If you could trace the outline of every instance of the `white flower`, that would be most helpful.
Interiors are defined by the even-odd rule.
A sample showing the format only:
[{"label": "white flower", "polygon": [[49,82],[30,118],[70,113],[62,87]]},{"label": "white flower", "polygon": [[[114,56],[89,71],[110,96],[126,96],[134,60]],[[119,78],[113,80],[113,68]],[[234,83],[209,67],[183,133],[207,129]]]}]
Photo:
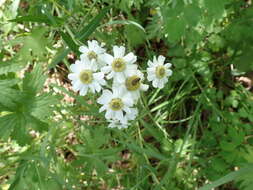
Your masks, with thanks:
[{"label": "white flower", "polygon": [[130,124],[126,123],[122,123],[118,120],[114,119],[116,120],[108,120],[109,123],[108,128],[116,128],[121,129],[128,128],[128,125]]},{"label": "white flower", "polygon": [[152,85],[156,88],[163,88],[164,86],[168,81],[168,77],[172,75],[172,70],[168,68],[172,67],[171,66],[171,63],[168,63],[164,64],[165,58],[165,57],[160,55],[157,60],[156,57],[153,58],[153,62],[149,61],[148,60],[148,64],[149,68],[147,68],[147,72],[148,76],[147,77],[148,81],[152,81]]},{"label": "white flower", "polygon": [[115,87],[122,88],[125,92],[130,93],[133,99],[136,100],[140,97],[140,91],[144,91],[148,90],[148,85],[142,83],[143,79],[144,81],[144,76],[142,72],[138,70],[134,70],[136,71],[127,72],[126,75],[126,79],[122,82],[114,81],[113,86]]},{"label": "white flower", "polygon": [[103,105],[99,110],[99,112],[102,112],[106,110],[105,118],[108,120],[118,120],[121,124],[126,124],[128,120],[134,120],[137,115],[137,109],[135,108],[130,108],[133,106],[134,102],[130,95],[131,94],[125,93],[124,92],[117,88],[113,88],[113,91],[108,90],[104,90],[102,95],[98,98],[97,102]]},{"label": "white flower", "polygon": [[96,72],[97,69],[94,63],[94,60],[90,60],[86,58],[80,61],[78,59],[74,64],[70,65],[70,70],[73,72],[68,75],[69,80],[70,79],[73,86],[73,89],[76,93],[78,90],[81,96],[82,96],[86,95],[88,90],[90,89],[91,93],[95,93],[95,91],[100,92],[102,88],[101,86],[106,84],[105,80],[104,79],[104,73],[102,72]]},{"label": "white flower", "polygon": [[105,73],[110,73],[107,75],[107,79],[109,79],[113,78],[119,82],[123,82],[125,79],[127,72],[130,72],[137,69],[137,65],[133,64],[134,63],[135,63],[137,59],[135,55],[132,53],[127,53],[129,54],[125,55],[125,47],[121,46],[114,46],[113,49],[114,56],[111,55],[106,53],[104,55],[104,60],[107,64],[107,66],[103,67],[101,70]]},{"label": "white flower", "polygon": [[97,63],[98,68],[100,68],[105,65],[105,62],[103,60],[103,54],[105,53],[105,49],[101,47],[97,41],[95,40],[91,40],[93,41],[88,41],[88,46],[84,46],[86,45],[80,47],[79,50],[82,53],[80,57],[81,57],[81,60],[86,59],[88,58],[91,62],[91,60],[95,60],[96,65]]}]

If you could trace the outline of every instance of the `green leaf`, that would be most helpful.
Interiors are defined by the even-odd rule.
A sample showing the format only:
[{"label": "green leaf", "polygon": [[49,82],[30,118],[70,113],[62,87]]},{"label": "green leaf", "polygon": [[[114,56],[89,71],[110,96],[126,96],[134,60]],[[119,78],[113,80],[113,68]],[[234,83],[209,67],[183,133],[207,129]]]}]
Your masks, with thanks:
[{"label": "green leaf", "polygon": [[65,48],[61,48],[53,59],[52,62],[48,67],[48,69],[52,69],[53,68],[65,58],[70,51],[70,50]]},{"label": "green leaf", "polygon": [[211,16],[217,19],[217,18],[221,17],[225,10],[225,5],[227,0],[206,0],[204,1],[205,5],[206,9],[207,7],[207,11],[209,15],[210,16]]},{"label": "green leaf", "polygon": [[17,105],[17,103],[22,97],[21,93],[17,90],[11,87],[17,84],[18,80],[14,79],[12,80],[0,80],[0,105],[1,109],[8,111],[13,111],[16,109]]},{"label": "green leaf", "polygon": [[23,81],[23,91],[27,93],[30,93],[36,95],[36,93],[40,92],[43,88],[45,81],[47,77],[48,76],[44,75],[42,68],[42,65],[36,65],[32,72],[27,72]]},{"label": "green leaf", "polygon": [[16,41],[17,45],[18,44],[22,43],[23,45],[21,49],[18,53],[19,56],[21,57],[22,61],[30,61],[35,59],[36,56],[42,60],[45,59],[44,53],[45,55],[46,51],[46,47],[48,46],[50,40],[48,39],[51,39],[47,37],[46,39],[45,34],[47,32],[47,28],[38,27],[33,30],[32,31],[29,35],[23,37],[19,37]]},{"label": "green leaf", "polygon": [[15,57],[9,61],[3,62],[1,63],[0,61],[0,75],[9,73],[10,72],[16,72],[20,70],[25,67],[26,63],[18,61],[19,60]]},{"label": "green leaf", "polygon": [[194,4],[189,4],[185,6],[184,11],[184,18],[186,21],[190,26],[194,26],[199,23],[201,15],[201,10],[198,5]]},{"label": "green leaf", "polygon": [[181,17],[177,18],[178,17],[171,17],[173,18],[168,18],[166,21],[165,30],[168,36],[168,40],[172,43],[175,43],[179,41],[185,34],[185,30],[186,24],[185,20]]},{"label": "green leaf", "polygon": [[237,171],[232,172],[225,176],[215,181],[210,184],[204,186],[199,189],[200,190],[212,190],[212,189],[224,184],[228,183],[229,182],[239,178],[242,175],[244,175],[248,173],[252,173],[253,171],[253,166],[252,164],[247,167],[245,167]]},{"label": "green leaf", "polygon": [[28,15],[15,18],[16,19],[8,20],[11,22],[19,22],[17,23],[24,22],[30,22],[43,23],[54,26],[58,26],[63,24],[64,22],[64,20],[60,18],[54,16],[50,16],[53,18],[54,22],[52,22],[52,19],[49,19],[48,16],[42,14],[40,15]]},{"label": "green leaf", "polygon": [[145,39],[146,35],[144,31],[138,28],[133,25],[128,25],[125,27],[125,31],[126,37],[127,37],[130,44],[134,47],[135,47],[143,43],[144,41],[145,43]]},{"label": "green leaf", "polygon": [[62,38],[64,41],[72,51],[78,54],[79,54],[78,46],[76,44],[72,38],[68,33],[60,32],[60,34]]},{"label": "green leaf", "polygon": [[110,7],[107,7],[101,10],[99,14],[85,27],[76,35],[77,38],[82,41],[87,39],[92,33],[99,25],[99,24],[102,20],[106,14],[110,9],[112,7],[108,6]]}]

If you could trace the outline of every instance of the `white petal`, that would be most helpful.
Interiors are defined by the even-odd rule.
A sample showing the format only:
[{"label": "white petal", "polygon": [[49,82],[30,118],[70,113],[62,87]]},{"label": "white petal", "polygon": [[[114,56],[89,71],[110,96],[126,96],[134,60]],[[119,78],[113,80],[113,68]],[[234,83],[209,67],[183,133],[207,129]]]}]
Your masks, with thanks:
[{"label": "white petal", "polygon": [[149,87],[149,85],[143,84],[141,84],[140,89],[143,91],[147,91]]},{"label": "white petal", "polygon": [[80,91],[80,95],[82,96],[85,96],[87,94],[88,88],[85,84],[84,87],[83,85]]},{"label": "white petal", "polygon": [[125,73],[120,72],[116,72],[115,75],[115,80],[120,83],[124,83],[124,82],[126,78],[124,74]]},{"label": "white petal", "polygon": [[92,93],[95,93],[95,87],[91,84],[88,85]]},{"label": "white petal", "polygon": [[132,64],[136,62],[137,58],[133,53],[129,53],[125,56],[124,57],[123,59],[128,63]]},{"label": "white petal", "polygon": [[71,64],[70,66],[70,70],[73,72],[78,73],[82,70],[83,70],[84,67],[82,63],[78,60],[74,63],[76,64]]},{"label": "white petal", "polygon": [[168,81],[168,79],[169,78],[165,77],[161,79],[164,84],[166,84]]},{"label": "white petal", "polygon": [[88,53],[89,52],[89,48],[88,50],[87,46],[80,46],[79,49],[80,52],[84,53]]},{"label": "white petal", "polygon": [[124,104],[125,105],[129,107],[133,106],[134,102],[132,97],[130,96],[131,97],[127,96],[124,96],[122,99],[122,100]]},{"label": "white petal", "polygon": [[134,120],[136,117],[138,113],[138,110],[135,108],[131,108],[131,112],[128,114],[126,114],[127,119],[132,120]]},{"label": "white petal", "polygon": [[73,90],[76,92],[81,89],[81,88],[83,84],[78,80],[74,82],[73,85]]},{"label": "white petal", "polygon": [[156,78],[155,74],[148,74],[147,79],[149,80],[147,81],[151,81],[155,79],[156,79]]},{"label": "white petal", "polygon": [[157,65],[155,64],[151,61],[149,59],[147,63],[149,67],[155,67]]},{"label": "white petal", "polygon": [[88,46],[90,50],[94,50],[94,44],[95,46],[94,41],[88,41]]},{"label": "white petal", "polygon": [[120,122],[121,121],[125,118],[123,118],[123,114],[122,110],[118,110],[120,111],[116,111],[115,118],[116,116],[116,120],[117,118]]},{"label": "white petal", "polygon": [[106,85],[106,81],[103,79],[96,81],[101,85],[103,86]]},{"label": "white petal", "polygon": [[163,64],[166,58],[163,56],[161,55],[159,56],[157,61],[161,64]]},{"label": "white petal", "polygon": [[103,106],[99,109],[99,111],[100,113],[104,111],[109,107],[105,105]]},{"label": "white petal", "polygon": [[173,65],[171,63],[167,63],[163,66],[165,66],[165,68],[169,68]]},{"label": "white petal", "polygon": [[126,69],[128,70],[132,70],[136,71],[138,67],[136,64],[127,64]]},{"label": "white petal", "polygon": [[155,67],[150,67],[148,68],[147,69],[147,73],[150,74],[154,74],[156,69]]},{"label": "white petal", "polygon": [[112,98],[112,92],[108,90],[103,90],[103,92],[101,96],[97,99],[97,102],[100,104],[106,104],[110,102]]},{"label": "white petal", "polygon": [[166,71],[166,76],[171,76],[173,72],[171,72],[173,71],[169,69],[167,70]]},{"label": "white petal", "polygon": [[152,82],[153,87],[158,88],[158,79],[154,79]]},{"label": "white petal", "polygon": [[164,84],[161,78],[159,81],[158,79],[158,86],[157,84],[158,88],[163,88],[164,86]]},{"label": "white petal", "polygon": [[101,87],[99,83],[95,81],[94,80],[93,85],[94,87],[97,92],[100,92],[102,88]]},{"label": "white petal", "polygon": [[114,46],[113,49],[115,59],[116,58],[123,57],[125,53],[125,47],[121,46]]},{"label": "white petal", "polygon": [[105,73],[109,73],[112,69],[112,67],[110,66],[105,66],[101,68],[101,71]]},{"label": "white petal", "polygon": [[110,109],[107,109],[105,116],[106,119],[111,119],[113,117],[114,113],[114,111]]},{"label": "white petal", "polygon": [[123,110],[127,113],[131,113],[131,110],[128,106],[124,105]]},{"label": "white petal", "polygon": [[111,65],[111,63],[112,63],[114,59],[112,55],[106,53],[102,55],[101,54],[101,58],[107,63],[105,64]]},{"label": "white petal", "polygon": [[93,73],[93,78],[96,80],[102,80],[104,77],[104,73],[102,72],[96,72],[98,73]]},{"label": "white petal", "polygon": [[74,73],[70,73],[69,75],[68,73],[68,79],[73,80],[77,80],[78,78],[78,74]]},{"label": "white petal", "polygon": [[115,76],[115,72],[113,71],[112,71],[105,77],[108,79],[110,79],[114,77]]}]

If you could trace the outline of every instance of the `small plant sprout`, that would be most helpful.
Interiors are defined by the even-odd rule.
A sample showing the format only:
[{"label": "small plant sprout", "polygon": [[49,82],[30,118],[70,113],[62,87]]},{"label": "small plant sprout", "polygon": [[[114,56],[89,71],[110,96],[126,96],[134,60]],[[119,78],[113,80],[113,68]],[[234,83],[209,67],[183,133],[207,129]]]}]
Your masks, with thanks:
[{"label": "small plant sprout", "polygon": [[112,92],[109,90],[104,90],[102,95],[98,98],[97,102],[102,105],[104,105],[100,108],[99,112],[101,112],[106,111],[105,118],[108,120],[117,120],[122,124],[127,124],[127,120],[134,120],[137,114],[137,109],[132,107],[134,103],[134,102],[130,94],[124,92],[117,88],[113,88]]},{"label": "small plant sprout", "polygon": [[98,68],[100,68],[105,65],[104,61],[103,60],[103,56],[105,52],[105,49],[100,45],[99,44],[96,40],[91,40],[93,41],[88,41],[88,46],[84,46],[86,45],[80,47],[79,50],[82,53],[80,57],[81,59],[82,60],[88,58],[91,62],[91,60],[95,60],[95,62]]},{"label": "small plant sprout", "polygon": [[172,75],[172,70],[170,69],[171,65],[171,63],[168,63],[164,64],[165,60],[165,57],[161,55],[157,58],[154,55],[153,62],[149,60],[148,63],[147,73],[148,75],[147,77],[148,81],[152,81],[152,83],[153,87],[158,88],[163,88],[164,86],[168,81],[168,77]]},{"label": "small plant sprout", "polygon": [[104,79],[104,73],[102,72],[96,72],[97,70],[95,60],[90,60],[87,58],[85,58],[80,61],[78,60],[73,64],[70,66],[70,70],[73,72],[67,76],[70,79],[73,86],[73,90],[76,92],[79,91],[80,96],[85,96],[90,88],[91,93],[100,92],[102,88],[102,86],[106,84],[106,82]]},{"label": "small plant sprout", "polygon": [[137,65],[134,65],[137,59],[135,55],[132,53],[127,53],[129,54],[125,55],[125,47],[121,46],[114,46],[113,49],[114,56],[111,55],[106,53],[104,55],[104,59],[107,65],[101,69],[104,73],[108,73],[107,78],[108,79],[114,78],[113,79],[118,81],[119,82],[124,82],[125,79],[128,72],[132,72],[136,70],[137,70]]},{"label": "small plant sprout", "polygon": [[121,82],[115,81],[113,85],[115,87],[121,87],[125,92],[130,93],[133,99],[138,100],[138,99],[140,96],[140,91],[144,91],[148,90],[149,86],[145,84],[142,83],[143,79],[144,81],[144,76],[142,72],[138,70],[131,72],[127,72],[125,81]]}]

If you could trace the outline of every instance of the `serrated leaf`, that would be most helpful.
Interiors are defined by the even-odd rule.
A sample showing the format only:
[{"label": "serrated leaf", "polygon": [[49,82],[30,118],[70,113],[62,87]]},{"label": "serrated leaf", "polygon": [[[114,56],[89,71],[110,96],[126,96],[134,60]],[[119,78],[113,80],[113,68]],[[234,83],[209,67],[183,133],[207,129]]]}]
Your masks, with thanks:
[{"label": "serrated leaf", "polygon": [[57,104],[59,99],[55,96],[49,93],[45,93],[39,96],[36,96],[33,100],[30,105],[30,109],[31,115],[33,115],[35,117],[43,120],[44,119],[50,115],[51,115],[53,110],[52,111],[52,106],[56,104]]},{"label": "serrated leaf", "polygon": [[36,65],[32,72],[28,73],[28,71],[25,75],[25,77],[23,81],[23,91],[27,93],[35,95],[42,90],[46,79],[46,75],[43,74],[43,70],[41,65]]},{"label": "serrated leaf", "polygon": [[17,106],[17,102],[22,98],[22,94],[17,90],[11,87],[14,86],[16,83],[17,85],[18,80],[14,79],[12,80],[0,80],[0,105],[1,109],[8,111],[13,111],[15,110]]},{"label": "serrated leaf", "polygon": [[22,43],[23,45],[21,49],[18,53],[19,56],[21,57],[22,61],[28,61],[32,60],[36,57],[40,58],[41,59],[45,59],[44,53],[46,52],[46,48],[49,43],[49,38],[47,38],[44,36],[47,30],[48,29],[39,27],[32,30],[32,31],[29,35],[22,37],[21,37],[16,40],[17,44],[18,44]]},{"label": "serrated leaf", "polygon": [[16,57],[15,59],[14,57],[12,60],[0,63],[0,75],[9,73],[10,72],[16,72],[20,70],[25,67],[25,63],[17,61]]}]

